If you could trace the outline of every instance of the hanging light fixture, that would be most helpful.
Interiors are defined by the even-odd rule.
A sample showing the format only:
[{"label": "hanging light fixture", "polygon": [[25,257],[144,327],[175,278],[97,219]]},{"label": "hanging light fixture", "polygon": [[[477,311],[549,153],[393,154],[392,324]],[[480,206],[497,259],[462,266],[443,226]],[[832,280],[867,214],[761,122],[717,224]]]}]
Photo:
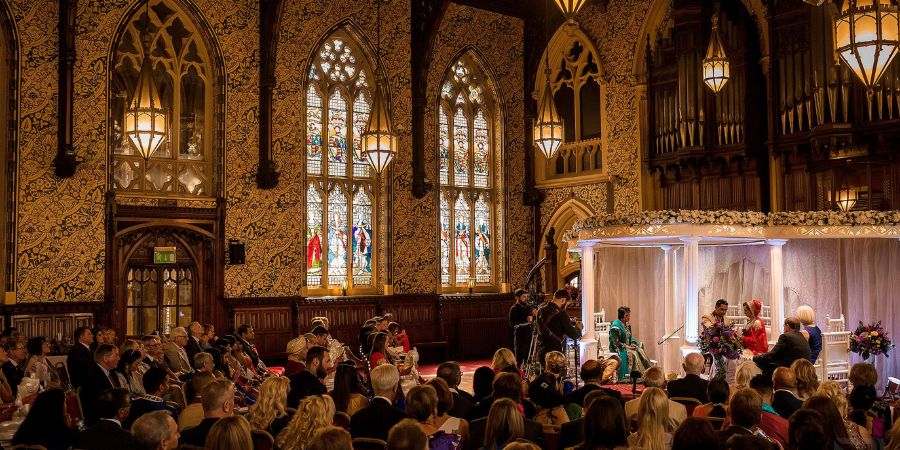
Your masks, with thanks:
[{"label": "hanging light fixture", "polygon": [[[382,173],[388,166],[396,154],[398,146],[398,135],[394,133],[390,118],[386,100],[382,94],[382,87],[387,85],[379,73],[379,80],[374,90],[373,107],[365,130],[361,136],[362,150],[367,157],[369,163],[377,173]],[[376,34],[376,56],[380,59],[381,0],[376,0],[377,15]]]},{"label": "hanging light fixture", "polygon": [[818,6],[822,6],[827,0],[803,0],[805,3],[818,7]]},{"label": "hanging light fixture", "polygon": [[703,81],[715,94],[721,91],[730,78],[730,63],[725,52],[719,33],[718,20],[718,11],[712,16],[712,25],[710,39],[706,55],[702,62]]},{"label": "hanging light fixture", "polygon": [[[166,139],[168,131],[168,111],[163,105],[154,80],[152,62],[149,57],[149,38],[146,25],[142,31],[143,50],[144,54],[138,81],[132,94],[130,104],[125,114],[124,127],[125,134],[145,160],[149,159]],[[147,23],[149,19],[149,0],[147,0]]]},{"label": "hanging light fixture", "polygon": [[870,92],[896,55],[900,44],[900,20],[898,20],[898,8],[896,0],[844,0],[841,10],[835,20],[834,28],[835,42],[835,49],[841,58]]},{"label": "hanging light fixture", "polygon": [[843,212],[848,212],[852,210],[858,201],[858,190],[855,188],[845,188],[840,190],[836,194],[836,198],[835,202],[840,210]]},{"label": "hanging light fixture", "polygon": [[555,0],[556,4],[562,12],[563,16],[568,20],[572,20],[573,17],[578,11],[586,2],[586,0]]},{"label": "hanging light fixture", "polygon": [[[564,133],[564,126],[553,101],[553,89],[550,81],[551,73],[549,62],[549,41],[548,43],[548,50],[545,56],[545,84],[539,105],[538,116],[537,120],[534,124],[533,133],[533,138],[535,143],[540,149],[547,160],[552,159],[562,144]],[[547,29],[545,16],[545,34]],[[549,12],[549,4],[547,9]]]}]

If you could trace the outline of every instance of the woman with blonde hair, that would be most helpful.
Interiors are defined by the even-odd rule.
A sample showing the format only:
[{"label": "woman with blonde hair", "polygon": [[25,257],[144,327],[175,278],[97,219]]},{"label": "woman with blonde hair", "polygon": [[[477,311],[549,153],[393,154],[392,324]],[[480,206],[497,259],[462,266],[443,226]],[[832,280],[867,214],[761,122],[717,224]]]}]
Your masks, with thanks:
[{"label": "woman with blonde hair", "polygon": [[205,448],[209,450],[222,450],[253,449],[253,444],[250,425],[248,421],[241,416],[231,416],[219,419],[210,430],[205,443]]},{"label": "woman with blonde hair", "polygon": [[802,326],[801,333],[808,341],[810,348],[810,362],[815,363],[822,348],[822,332],[815,323],[815,311],[808,305],[802,305],[796,309],[796,316],[800,321]]},{"label": "woman with blonde hair", "polygon": [[276,445],[282,450],[304,450],[318,432],[332,425],[335,408],[332,400],[327,395],[306,397],[300,403],[290,422],[277,436],[275,440]]},{"label": "woman with blonde hair", "polygon": [[256,403],[249,408],[247,418],[254,429],[270,432],[271,436],[276,436],[287,426],[291,419],[287,409],[287,399],[290,381],[287,377],[273,376],[266,379],[261,385]]},{"label": "woman with blonde hair", "polygon": [[491,366],[495,373],[498,373],[509,367],[517,367],[516,359],[514,354],[509,348],[499,348],[493,355]]},{"label": "woman with blonde hair", "polygon": [[[523,415],[519,410],[516,402],[507,398],[502,398],[495,401],[492,405],[485,423],[485,427],[483,444],[483,448],[487,450],[493,450],[502,449],[508,443],[525,437],[525,423]],[[476,445],[479,443],[472,443]]]},{"label": "woman with blonde hair", "polygon": [[672,444],[672,435],[667,429],[669,418],[668,406],[669,402],[667,395],[659,388],[652,387],[647,389],[641,394],[638,414],[639,420],[638,429],[628,437],[628,444],[632,447],[637,447],[647,450],[663,450],[670,449]]},{"label": "woman with blonde hair", "polygon": [[803,359],[796,359],[789,368],[795,373],[797,388],[797,392],[800,399],[804,400],[814,395],[819,386],[819,381],[813,365],[809,360]]},{"label": "woman with blonde hair", "polygon": [[749,388],[750,381],[754,376],[762,373],[761,369],[751,360],[742,360],[738,365],[735,374],[734,381],[731,387],[731,396],[742,389]]}]

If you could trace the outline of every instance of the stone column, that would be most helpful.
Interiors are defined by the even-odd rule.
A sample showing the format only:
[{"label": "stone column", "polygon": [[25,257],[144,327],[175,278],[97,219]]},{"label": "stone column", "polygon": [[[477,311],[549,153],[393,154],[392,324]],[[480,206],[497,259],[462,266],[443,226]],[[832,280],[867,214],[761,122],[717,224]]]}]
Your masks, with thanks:
[{"label": "stone column", "polygon": [[[660,247],[664,253],[664,322],[665,326],[664,335],[660,339],[672,332],[681,324],[676,321],[677,317],[676,290],[674,267],[674,249],[672,245],[663,245]],[[665,372],[677,370],[679,361],[679,351],[683,329],[662,345],[659,358]]]},{"label": "stone column", "polygon": [[685,338],[688,343],[693,344],[697,342],[699,331],[699,246],[700,237],[684,237],[680,239],[684,243],[683,268],[685,280],[683,296],[685,303]]},{"label": "stone column", "polygon": [[584,244],[580,246],[581,256],[581,271],[580,276],[582,300],[582,312],[581,317],[583,326],[582,335],[580,342],[580,361],[583,362],[589,359],[596,359],[597,355],[597,342],[595,332],[595,328],[594,315],[596,306],[595,265],[595,253],[593,244]]},{"label": "stone column", "polygon": [[771,329],[767,331],[770,343],[774,343],[781,333],[785,316],[784,282],[783,261],[783,247],[787,240],[777,239],[766,240],[766,242],[769,247],[770,271],[770,289],[769,293],[770,299]]}]

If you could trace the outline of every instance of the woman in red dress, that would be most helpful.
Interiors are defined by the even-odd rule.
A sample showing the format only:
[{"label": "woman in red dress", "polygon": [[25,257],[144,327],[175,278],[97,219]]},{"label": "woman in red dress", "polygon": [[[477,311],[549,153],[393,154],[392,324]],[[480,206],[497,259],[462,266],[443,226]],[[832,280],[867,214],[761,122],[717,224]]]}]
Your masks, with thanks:
[{"label": "woman in red dress", "polygon": [[762,306],[761,300],[754,300],[743,303],[743,309],[745,314],[749,320],[743,331],[742,341],[744,348],[751,351],[755,355],[768,352],[768,342],[764,322],[759,318]]}]

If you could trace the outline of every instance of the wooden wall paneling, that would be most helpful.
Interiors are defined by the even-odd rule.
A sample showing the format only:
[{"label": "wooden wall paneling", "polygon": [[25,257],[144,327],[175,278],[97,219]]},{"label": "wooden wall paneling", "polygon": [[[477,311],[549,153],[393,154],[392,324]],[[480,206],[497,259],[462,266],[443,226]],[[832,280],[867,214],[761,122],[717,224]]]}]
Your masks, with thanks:
[{"label": "wooden wall paneling", "polygon": [[297,311],[296,318],[299,328],[298,333],[305,333],[310,331],[312,318],[323,316],[328,318],[330,323],[330,331],[333,337],[351,347],[357,353],[359,345],[358,339],[360,327],[366,320],[378,314],[377,298],[373,297],[324,297],[322,298],[305,298],[297,304]]},{"label": "wooden wall paneling", "polygon": [[245,324],[251,325],[254,329],[255,335],[255,345],[262,356],[267,358],[278,357],[283,357],[286,347],[286,343],[295,336],[295,298],[283,298],[281,299],[268,299],[261,302],[249,300],[227,302],[226,306],[231,308],[229,316],[229,329],[234,330],[240,325]]}]

